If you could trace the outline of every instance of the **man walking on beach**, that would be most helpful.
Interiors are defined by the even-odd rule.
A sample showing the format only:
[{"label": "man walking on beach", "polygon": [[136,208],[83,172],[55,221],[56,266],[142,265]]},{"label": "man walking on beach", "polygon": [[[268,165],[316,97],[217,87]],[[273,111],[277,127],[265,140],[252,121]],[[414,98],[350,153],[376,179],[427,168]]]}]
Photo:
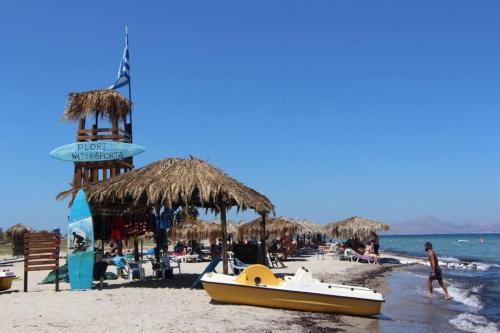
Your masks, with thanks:
[{"label": "man walking on beach", "polygon": [[451,297],[449,296],[447,288],[443,281],[441,268],[440,268],[437,257],[435,253],[432,248],[432,243],[426,241],[425,246],[425,250],[428,254],[429,259],[431,267],[431,272],[427,282],[429,293],[429,297],[433,298],[433,280],[437,280],[439,284],[443,289],[445,293],[445,299],[451,299]]}]

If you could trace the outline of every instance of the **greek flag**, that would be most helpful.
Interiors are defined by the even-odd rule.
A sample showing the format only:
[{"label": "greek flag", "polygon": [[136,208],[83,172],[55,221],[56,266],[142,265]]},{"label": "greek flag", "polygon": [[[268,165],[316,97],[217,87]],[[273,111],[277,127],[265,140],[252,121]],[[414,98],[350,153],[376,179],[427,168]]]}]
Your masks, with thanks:
[{"label": "greek flag", "polygon": [[128,39],[128,30],[126,26],[126,35],[125,46],[122,59],[120,65],[118,73],[117,79],[113,85],[108,88],[110,89],[117,89],[124,86],[128,84],[130,84],[130,71],[129,62]]}]

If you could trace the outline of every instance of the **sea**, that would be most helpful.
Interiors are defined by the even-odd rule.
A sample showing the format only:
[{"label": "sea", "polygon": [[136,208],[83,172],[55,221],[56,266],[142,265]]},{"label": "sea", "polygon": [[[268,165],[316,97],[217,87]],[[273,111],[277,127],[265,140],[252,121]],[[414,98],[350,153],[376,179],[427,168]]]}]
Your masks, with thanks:
[{"label": "sea", "polygon": [[438,257],[443,273],[443,277],[452,297],[451,301],[444,300],[442,291],[437,282],[434,282],[434,291],[435,297],[431,299],[427,297],[426,281],[430,271],[429,263],[414,265],[390,272],[386,278],[387,289],[381,317],[378,326],[380,332],[396,332],[403,328],[406,333],[413,332],[500,332],[500,234],[449,234],[445,235],[406,235],[402,236],[388,235],[380,237],[380,247],[382,251],[423,259],[427,258],[423,243],[430,241]]}]

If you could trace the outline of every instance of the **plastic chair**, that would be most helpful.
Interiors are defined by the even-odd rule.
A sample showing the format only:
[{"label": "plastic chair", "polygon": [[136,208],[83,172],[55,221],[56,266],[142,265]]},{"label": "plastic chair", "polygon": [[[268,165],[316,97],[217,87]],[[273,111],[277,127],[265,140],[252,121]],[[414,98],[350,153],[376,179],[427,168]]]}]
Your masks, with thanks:
[{"label": "plastic chair", "polygon": [[235,257],[234,256],[234,261],[229,261],[231,268],[233,272],[233,275],[237,275],[247,267],[249,266],[249,265],[242,262],[238,259]]},{"label": "plastic chair", "polygon": [[178,269],[179,274],[181,274],[181,263],[178,261],[169,256],[164,256],[163,258],[162,256],[161,263],[162,267],[167,270],[172,269]]},{"label": "plastic chair", "polygon": [[144,280],[145,278],[145,271],[141,263],[133,261],[127,261],[128,275],[129,282],[130,281],[132,281],[134,276],[134,274],[136,271],[139,275],[140,280]]}]

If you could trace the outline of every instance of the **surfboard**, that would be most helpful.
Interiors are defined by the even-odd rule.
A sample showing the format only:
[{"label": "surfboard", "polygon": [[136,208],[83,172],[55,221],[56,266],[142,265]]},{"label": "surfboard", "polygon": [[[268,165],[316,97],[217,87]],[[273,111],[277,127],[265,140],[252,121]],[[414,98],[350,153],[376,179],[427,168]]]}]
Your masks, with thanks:
[{"label": "surfboard", "polygon": [[91,210],[83,190],[79,190],[73,202],[68,219],[68,235],[67,239],[68,247],[68,266],[70,283],[71,289],[88,289],[92,288],[94,259],[94,243],[93,224]]},{"label": "surfboard", "polygon": [[48,154],[54,158],[65,161],[80,162],[84,162],[101,161],[121,159],[130,157],[141,153],[147,150],[142,146],[129,143],[106,141],[92,141],[90,142],[81,142],[64,145],[53,150]]}]

